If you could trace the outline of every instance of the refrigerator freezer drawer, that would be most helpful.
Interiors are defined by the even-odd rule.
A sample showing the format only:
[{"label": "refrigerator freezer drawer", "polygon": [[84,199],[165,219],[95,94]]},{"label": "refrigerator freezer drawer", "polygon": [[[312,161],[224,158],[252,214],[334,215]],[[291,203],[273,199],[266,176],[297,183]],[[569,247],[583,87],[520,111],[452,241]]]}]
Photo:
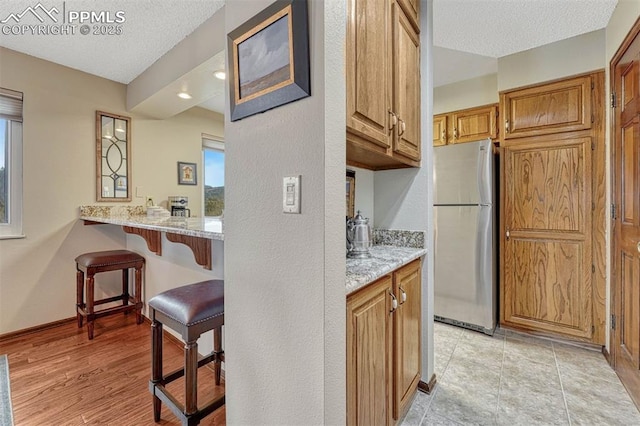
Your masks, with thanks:
[{"label": "refrigerator freezer drawer", "polygon": [[435,234],[435,245],[434,249],[435,263],[434,269],[435,277],[434,300],[435,315],[441,317],[493,330],[496,323],[496,287],[494,259],[493,230],[493,206],[480,206],[434,206]]}]

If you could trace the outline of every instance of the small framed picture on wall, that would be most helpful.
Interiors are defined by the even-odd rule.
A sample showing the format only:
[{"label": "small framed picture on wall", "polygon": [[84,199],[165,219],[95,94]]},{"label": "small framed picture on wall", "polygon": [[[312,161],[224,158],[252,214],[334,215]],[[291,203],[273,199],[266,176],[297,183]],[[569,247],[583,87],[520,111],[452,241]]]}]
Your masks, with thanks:
[{"label": "small framed picture on wall", "polygon": [[197,185],[197,163],[178,162],[178,185]]}]

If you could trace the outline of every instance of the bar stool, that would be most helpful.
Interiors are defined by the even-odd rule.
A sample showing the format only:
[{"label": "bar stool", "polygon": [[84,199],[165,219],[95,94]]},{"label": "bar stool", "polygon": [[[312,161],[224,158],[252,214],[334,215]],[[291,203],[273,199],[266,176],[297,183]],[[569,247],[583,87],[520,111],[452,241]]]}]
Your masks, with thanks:
[{"label": "bar stool", "polygon": [[[83,320],[85,316],[87,321],[88,339],[92,340],[94,336],[94,320],[104,316],[125,312],[135,311],[137,325],[142,323],[142,302],[141,298],[142,284],[142,269],[146,260],[141,255],[127,250],[106,251],[86,253],[79,256],[75,259],[77,272],[77,301],[76,306],[78,327],[82,328]],[[94,300],[94,292],[95,274],[122,269],[122,291],[120,295],[99,300]],[[134,295],[129,294],[129,268],[135,268]],[[95,311],[96,305],[122,300],[122,305]],[[86,273],[86,303],[84,297],[85,275]]]},{"label": "bar stool", "polygon": [[[214,399],[199,410],[197,404],[197,369],[210,362],[214,362],[215,385],[219,385],[221,376],[221,362],[224,362],[224,353],[222,349],[222,327],[224,323],[224,280],[209,280],[180,287],[160,293],[148,301],[152,323],[152,377],[149,383],[149,389],[153,396],[153,410],[155,423],[160,421],[161,403],[164,402],[181,421],[184,426],[197,425],[206,416],[225,404],[225,395]],[[184,351],[184,367],[163,376],[162,355],[163,340],[162,336],[163,324],[168,326],[179,333],[185,342]],[[213,329],[213,352],[198,361],[197,339],[204,333]],[[185,404],[183,405],[166,389],[166,385],[183,376],[185,377]]]}]

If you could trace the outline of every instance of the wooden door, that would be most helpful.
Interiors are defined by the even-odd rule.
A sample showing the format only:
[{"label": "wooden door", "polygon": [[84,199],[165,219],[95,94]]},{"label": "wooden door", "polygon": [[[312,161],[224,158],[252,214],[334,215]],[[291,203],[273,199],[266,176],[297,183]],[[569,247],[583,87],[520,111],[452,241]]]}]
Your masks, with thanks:
[{"label": "wooden door", "polygon": [[394,293],[398,299],[399,305],[395,314],[394,327],[394,418],[399,419],[407,409],[417,388],[421,373],[421,269],[420,260],[416,260],[400,269],[394,273]]},{"label": "wooden door", "polygon": [[398,122],[394,132],[394,154],[399,154],[414,160],[419,161],[421,157],[420,96],[420,39],[404,13],[395,1],[392,6],[393,26],[394,30],[393,61],[394,65],[393,82],[393,109],[397,114]]},{"label": "wooden door", "polygon": [[483,139],[489,138],[494,139],[497,137],[497,113],[498,109],[496,105],[491,105],[482,107],[459,111],[457,111],[451,114],[452,120],[451,124],[453,137],[449,143],[461,143],[477,141]]},{"label": "wooden door", "polygon": [[390,394],[392,350],[391,305],[392,277],[388,275],[373,283],[347,298],[347,425],[385,425],[391,423],[391,399]]},{"label": "wooden door", "polygon": [[502,157],[504,164],[504,198],[502,248],[504,255],[501,282],[501,323],[508,326],[531,330],[540,330],[585,339],[591,339],[593,318],[592,309],[591,169],[592,137],[577,137],[561,139],[556,134],[544,138],[524,139],[505,148]]},{"label": "wooden door", "polygon": [[640,99],[638,85],[638,79],[640,75],[640,39],[637,35],[640,30],[640,25],[636,24],[623,44],[622,48],[612,61],[611,69],[612,87],[617,100],[614,111],[612,128],[612,171],[614,184],[613,199],[616,213],[613,221],[612,282],[612,310],[614,321],[612,325],[612,355],[614,367],[636,404],[640,407]]},{"label": "wooden door", "polygon": [[591,91],[593,87],[591,76],[587,75],[545,85],[543,89],[539,86],[505,92],[501,93],[501,114],[503,119],[504,139],[509,139],[590,129],[594,118],[592,114]]},{"label": "wooden door", "polygon": [[390,147],[390,119],[389,110],[391,106],[390,53],[389,0],[348,0],[347,38],[346,43],[346,61],[347,113],[346,122],[348,131],[384,149]]},{"label": "wooden door", "polygon": [[433,146],[442,146],[447,144],[447,126],[448,118],[447,114],[443,114],[434,116],[433,121]]}]

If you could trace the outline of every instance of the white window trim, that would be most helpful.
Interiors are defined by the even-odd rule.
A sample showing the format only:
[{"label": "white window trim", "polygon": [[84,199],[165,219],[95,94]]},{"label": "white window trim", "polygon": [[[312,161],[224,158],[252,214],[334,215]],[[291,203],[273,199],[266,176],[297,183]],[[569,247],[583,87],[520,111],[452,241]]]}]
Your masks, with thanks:
[{"label": "white window trim", "polygon": [[201,216],[204,218],[215,218],[217,217],[205,216],[205,182],[204,178],[205,168],[205,150],[208,149],[216,150],[224,152],[225,150],[224,138],[203,133],[202,134],[202,174],[201,209]]},{"label": "white window trim", "polygon": [[8,132],[8,150],[6,159],[8,164],[9,172],[7,184],[8,190],[8,203],[9,207],[8,216],[8,223],[0,224],[0,239],[8,239],[25,238],[23,231],[23,174],[22,170],[23,166],[23,134],[22,123],[17,121],[9,121]]}]

